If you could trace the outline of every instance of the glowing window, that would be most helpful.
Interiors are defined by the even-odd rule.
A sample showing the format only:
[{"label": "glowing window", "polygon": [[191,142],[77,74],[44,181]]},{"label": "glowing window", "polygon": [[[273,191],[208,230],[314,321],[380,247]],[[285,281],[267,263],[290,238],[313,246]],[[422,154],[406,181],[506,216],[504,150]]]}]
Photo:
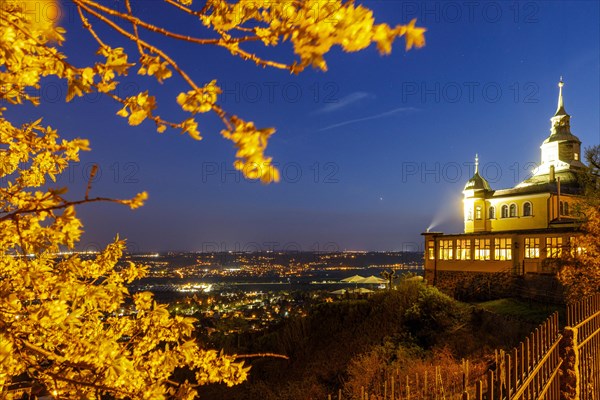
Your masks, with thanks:
[{"label": "glowing window", "polygon": [[562,237],[549,237],[547,238],[546,239],[546,257],[549,258],[560,258],[562,254]]},{"label": "glowing window", "polygon": [[494,260],[512,260],[512,253],[511,238],[494,238]]},{"label": "glowing window", "polygon": [[540,256],[540,239],[538,238],[525,238],[525,258],[531,259],[534,258],[539,258]]},{"label": "glowing window", "polygon": [[523,216],[531,216],[532,214],[532,204],[529,202],[525,202],[523,206]]},{"label": "glowing window", "polygon": [[435,258],[435,242],[433,241],[428,241],[428,259],[430,260],[434,260]]},{"label": "glowing window", "polygon": [[501,218],[508,218],[508,207],[507,205],[503,205],[501,208]]},{"label": "glowing window", "polygon": [[444,260],[452,260],[453,258],[453,240],[440,240],[439,243],[439,259]]},{"label": "glowing window", "polygon": [[579,256],[585,252],[584,248],[580,247],[578,241],[576,237],[569,237],[569,243],[570,251],[572,256],[575,257]]},{"label": "glowing window", "polygon": [[460,239],[456,241],[456,258],[459,260],[470,260],[471,258],[471,240],[469,239]]},{"label": "glowing window", "polygon": [[490,260],[490,256],[491,240],[489,239],[474,239],[474,260]]},{"label": "glowing window", "polygon": [[510,217],[516,217],[517,215],[517,208],[516,204],[511,204],[510,206],[509,213]]},{"label": "glowing window", "polygon": [[492,205],[489,209],[489,219],[495,219],[495,209]]},{"label": "glowing window", "polygon": [[480,206],[477,206],[475,212],[475,218],[479,220],[482,219],[482,210]]}]

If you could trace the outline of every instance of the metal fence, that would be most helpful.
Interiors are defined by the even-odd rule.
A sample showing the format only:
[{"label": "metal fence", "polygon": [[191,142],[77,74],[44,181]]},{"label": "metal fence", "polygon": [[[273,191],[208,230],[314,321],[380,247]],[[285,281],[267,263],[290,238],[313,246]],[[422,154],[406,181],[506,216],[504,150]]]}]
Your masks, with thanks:
[{"label": "metal fence", "polygon": [[[426,377],[420,385],[418,376],[414,382],[408,378],[404,381],[397,379],[386,380],[383,391],[377,394],[361,391],[358,400],[518,400],[557,400],[566,399],[589,400],[600,400],[600,293],[578,302],[566,305],[566,326],[562,334],[559,325],[558,313],[554,313],[515,348],[508,352],[502,350],[496,351],[494,365],[486,372],[473,380],[469,379],[467,366],[462,379],[462,387],[458,388],[445,382],[436,368],[435,377]],[[341,389],[337,394],[329,396],[329,400],[343,400]]]},{"label": "metal fence", "polygon": [[[488,371],[485,381],[477,381],[475,400],[498,400],[537,399],[560,400],[560,369],[562,362],[560,355],[560,341],[561,337],[558,321],[558,313],[554,313],[550,317],[515,348],[510,352],[496,352],[496,363],[495,368]],[[469,398],[467,393],[463,398]]]},{"label": "metal fence", "polygon": [[600,294],[597,294],[581,301],[567,306],[567,329],[572,330],[573,339],[572,344],[575,358],[574,367],[574,375],[577,381],[575,387],[577,398],[581,400],[600,400]]}]

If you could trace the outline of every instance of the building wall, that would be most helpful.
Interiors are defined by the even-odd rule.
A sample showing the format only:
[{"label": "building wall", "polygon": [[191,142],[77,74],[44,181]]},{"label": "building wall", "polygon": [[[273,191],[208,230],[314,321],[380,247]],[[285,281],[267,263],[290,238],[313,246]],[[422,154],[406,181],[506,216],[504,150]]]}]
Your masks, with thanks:
[{"label": "building wall", "polygon": [[[466,271],[438,271],[436,287],[443,292],[459,300],[472,301],[480,301],[511,297],[516,297],[541,302],[564,303],[564,290],[554,275],[544,275],[532,274],[520,276],[502,273],[494,274]],[[431,271],[426,271],[426,280],[431,284],[433,277]]]},{"label": "building wall", "polygon": [[[489,232],[534,229],[540,229],[548,227],[550,216],[550,193],[543,193],[538,195],[530,196],[494,197],[485,199],[481,198],[465,198],[464,205],[465,233],[482,232],[486,231]],[[524,207],[527,202],[531,205],[531,216],[524,216]],[[507,208],[509,217],[502,218],[502,208],[505,204]],[[516,206],[516,216],[510,217],[510,205]],[[490,207],[494,207],[494,218],[490,218]],[[478,214],[478,208],[482,210],[480,218],[477,218]]]},{"label": "building wall", "polygon": [[[433,271],[434,275],[439,271],[474,272],[496,273],[503,272],[521,275],[530,273],[543,274],[551,274],[555,272],[555,261],[561,257],[563,251],[570,251],[571,238],[578,234],[574,231],[565,230],[559,231],[549,229],[545,231],[537,231],[482,233],[446,235],[432,232],[424,233],[425,239],[425,271]],[[462,249],[466,248],[466,240],[469,244],[469,249],[459,252],[459,241]],[[479,240],[479,251],[476,247],[476,240]],[[428,280],[433,283],[434,279]]]},{"label": "building wall", "polygon": [[[488,200],[488,207],[493,206],[496,210],[496,218],[490,221],[490,231],[494,232],[515,230],[538,229],[547,228],[549,220],[548,217],[549,194],[544,193],[539,195],[531,196],[506,197],[492,198]],[[508,208],[510,214],[510,206],[515,204],[517,212],[515,217],[502,218],[502,208],[505,204]],[[524,207],[527,202],[531,205],[531,216],[524,216]]]},{"label": "building wall", "polygon": [[[489,232],[496,232],[520,230],[543,229],[548,228],[551,222],[559,217],[560,203],[563,203],[563,211],[568,207],[568,212],[564,211],[560,212],[560,217],[573,216],[577,201],[577,197],[563,194],[559,196],[555,194],[543,193],[535,195],[482,198],[464,198],[464,233]],[[531,204],[531,216],[524,215],[524,208],[526,203]],[[509,217],[502,218],[502,208],[505,204],[507,208]],[[516,216],[510,217],[510,205],[516,206]],[[495,208],[494,218],[490,218],[490,206]],[[478,219],[478,207],[482,211]],[[569,206],[564,206],[565,202]]]}]

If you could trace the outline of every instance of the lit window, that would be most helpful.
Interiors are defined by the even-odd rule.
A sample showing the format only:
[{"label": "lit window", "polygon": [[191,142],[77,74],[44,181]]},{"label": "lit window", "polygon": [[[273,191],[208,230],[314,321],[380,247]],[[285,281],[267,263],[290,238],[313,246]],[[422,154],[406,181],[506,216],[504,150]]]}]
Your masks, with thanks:
[{"label": "lit window", "polygon": [[489,209],[489,219],[495,219],[495,209],[492,205]]},{"label": "lit window", "polygon": [[523,206],[523,216],[531,216],[532,214],[532,204],[529,202],[525,202]]},{"label": "lit window", "polygon": [[471,240],[469,239],[460,239],[456,241],[456,256],[458,260],[470,260],[471,258]]},{"label": "lit window", "polygon": [[507,205],[503,205],[501,208],[501,218],[508,218],[508,207]]},{"label": "lit window", "polygon": [[549,258],[560,258],[562,254],[562,237],[549,237],[547,238],[546,239],[546,257]]},{"label": "lit window", "polygon": [[494,243],[494,260],[512,260],[512,255],[511,238],[495,238]]},{"label": "lit window", "polygon": [[571,255],[575,257],[579,256],[585,252],[584,248],[580,247],[578,241],[576,237],[569,237],[569,244]]},{"label": "lit window", "polygon": [[517,208],[516,204],[511,204],[509,213],[510,217],[516,217],[517,215]]},{"label": "lit window", "polygon": [[479,220],[482,218],[482,210],[480,206],[477,206],[475,212],[475,217],[478,221]]},{"label": "lit window", "polygon": [[474,239],[474,260],[490,260],[490,256],[491,240],[489,239]]},{"label": "lit window", "polygon": [[574,160],[577,160],[575,161],[579,160],[579,154],[578,153],[574,153]]},{"label": "lit window", "polygon": [[435,242],[433,241],[428,241],[428,259],[430,260],[434,260],[435,258]]},{"label": "lit window", "polygon": [[525,258],[531,259],[532,258],[539,258],[540,256],[540,239],[538,238],[525,238]]},{"label": "lit window", "polygon": [[439,243],[439,259],[444,260],[452,260],[453,258],[453,240],[440,240]]}]

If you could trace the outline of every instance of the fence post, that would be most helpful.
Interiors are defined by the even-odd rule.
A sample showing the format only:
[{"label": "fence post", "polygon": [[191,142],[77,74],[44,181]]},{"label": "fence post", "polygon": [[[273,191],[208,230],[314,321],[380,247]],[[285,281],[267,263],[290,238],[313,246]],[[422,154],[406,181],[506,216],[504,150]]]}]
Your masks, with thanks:
[{"label": "fence post", "polygon": [[577,350],[577,329],[567,326],[563,331],[563,336],[560,345],[560,354],[563,360],[561,367],[562,372],[560,382],[561,399],[566,400],[578,400],[580,393],[580,378],[577,373],[579,366],[579,356]]},{"label": "fence post", "polygon": [[494,371],[489,370],[491,371],[488,371],[487,380],[487,391],[488,397],[487,395],[487,400],[493,400],[495,399],[494,382]]}]

